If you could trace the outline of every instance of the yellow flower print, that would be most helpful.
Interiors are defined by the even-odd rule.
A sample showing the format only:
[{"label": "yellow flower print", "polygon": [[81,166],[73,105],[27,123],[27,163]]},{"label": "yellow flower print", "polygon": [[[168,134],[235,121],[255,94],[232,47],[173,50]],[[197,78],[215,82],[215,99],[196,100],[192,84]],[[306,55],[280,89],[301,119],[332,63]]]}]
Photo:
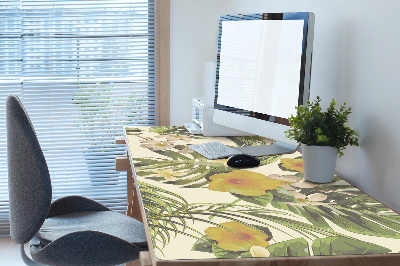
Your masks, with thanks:
[{"label": "yellow flower print", "polygon": [[205,233],[209,238],[218,242],[218,246],[224,250],[235,251],[247,251],[254,246],[259,246],[263,248],[267,247],[269,244],[268,240],[269,236],[266,234],[253,228],[238,222],[233,221],[219,224],[224,227],[210,227],[204,230]]},{"label": "yellow flower print", "polygon": [[279,180],[267,178],[265,175],[245,170],[236,170],[226,173],[219,173],[211,176],[208,178],[212,181],[209,184],[208,189],[216,191],[227,192],[238,194],[246,196],[260,196],[266,194],[266,191],[275,189],[281,186],[282,182]]},{"label": "yellow flower print", "polygon": [[282,157],[280,166],[285,169],[291,171],[295,171],[303,173],[303,160],[302,158],[296,159],[287,158],[283,158]]},{"label": "yellow flower print", "polygon": [[178,179],[174,176],[180,176],[184,173],[180,172],[174,171],[171,169],[164,169],[162,170],[155,170],[155,173],[157,173],[153,176],[158,177],[163,177],[168,181],[174,181]]}]

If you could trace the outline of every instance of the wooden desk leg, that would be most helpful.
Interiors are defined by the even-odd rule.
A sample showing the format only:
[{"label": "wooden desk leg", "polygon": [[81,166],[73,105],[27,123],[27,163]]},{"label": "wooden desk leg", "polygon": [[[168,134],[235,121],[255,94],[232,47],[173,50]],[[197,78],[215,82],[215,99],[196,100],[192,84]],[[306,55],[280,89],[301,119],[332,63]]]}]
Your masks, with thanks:
[{"label": "wooden desk leg", "polygon": [[140,251],[139,257],[140,265],[143,266],[152,266],[150,255],[148,251],[142,251],[141,253]]},{"label": "wooden desk leg", "polygon": [[145,251],[141,251],[139,255],[139,259],[137,260],[126,263],[125,266],[152,266],[151,260],[149,252]]},{"label": "wooden desk leg", "polygon": [[141,266],[140,260],[138,258],[137,260],[128,262],[123,265],[125,266]]},{"label": "wooden desk leg", "polygon": [[141,214],[138,196],[138,193],[136,192],[136,188],[134,184],[134,180],[133,175],[131,170],[130,170],[128,171],[127,172],[127,187],[128,191],[127,192],[128,208],[127,215],[141,222],[143,222],[142,216]]},{"label": "wooden desk leg", "polygon": [[128,156],[117,156],[115,159],[115,166],[117,171],[126,171],[127,173],[127,211],[126,215],[130,217],[134,218],[142,222],[142,217],[141,215],[139,202],[137,192],[136,194],[136,189],[134,185],[134,180],[132,170]]},{"label": "wooden desk leg", "polygon": [[133,183],[132,171],[128,169],[127,174],[127,201],[128,205],[127,207],[127,211],[126,215],[134,218],[132,215],[133,213],[133,198],[135,193]]}]

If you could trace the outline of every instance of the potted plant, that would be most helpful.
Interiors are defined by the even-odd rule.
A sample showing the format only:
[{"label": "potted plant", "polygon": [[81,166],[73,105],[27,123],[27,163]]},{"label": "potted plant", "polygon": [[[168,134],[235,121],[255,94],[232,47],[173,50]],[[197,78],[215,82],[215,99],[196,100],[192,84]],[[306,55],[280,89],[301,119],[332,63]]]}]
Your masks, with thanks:
[{"label": "potted plant", "polygon": [[339,110],[335,109],[336,103],[333,98],[326,112],[322,111],[320,104],[321,100],[318,96],[314,102],[308,102],[308,106],[302,106],[296,107],[297,115],[289,117],[290,129],[285,132],[287,137],[295,140],[301,143],[302,147],[303,163],[304,179],[311,182],[324,183],[331,182],[334,177],[334,172],[338,155],[341,157],[346,146],[350,145],[355,146],[359,146],[357,135],[355,131],[345,125],[348,120],[348,116],[351,112],[351,107],[346,108],[346,102],[341,106]]}]

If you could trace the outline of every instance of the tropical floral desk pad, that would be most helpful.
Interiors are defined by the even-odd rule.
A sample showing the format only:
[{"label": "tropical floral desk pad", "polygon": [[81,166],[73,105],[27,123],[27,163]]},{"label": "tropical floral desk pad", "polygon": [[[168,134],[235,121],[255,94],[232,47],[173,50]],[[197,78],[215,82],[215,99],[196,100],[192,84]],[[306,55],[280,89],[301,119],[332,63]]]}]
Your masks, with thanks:
[{"label": "tropical floral desk pad", "polygon": [[334,255],[400,253],[400,216],[360,190],[335,175],[333,183],[317,184],[303,181],[302,157],[300,153],[260,157],[261,163],[259,167],[240,170],[227,166],[226,160],[209,160],[189,149],[188,145],[214,141],[218,141],[230,146],[271,144],[272,140],[260,137],[204,137],[200,135],[192,135],[183,127],[144,127],[134,128],[126,127],[125,132],[129,145],[132,162],[134,166],[156,257],[161,260],[188,259],[231,258]]}]

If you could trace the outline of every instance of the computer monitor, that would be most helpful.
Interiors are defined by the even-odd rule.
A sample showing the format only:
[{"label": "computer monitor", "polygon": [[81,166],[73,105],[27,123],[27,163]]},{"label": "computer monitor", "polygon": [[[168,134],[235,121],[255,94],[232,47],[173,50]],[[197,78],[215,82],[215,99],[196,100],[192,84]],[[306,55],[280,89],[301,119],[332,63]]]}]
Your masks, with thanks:
[{"label": "computer monitor", "polygon": [[314,25],[314,14],[309,12],[271,13],[245,15],[231,15],[221,16],[217,62],[216,80],[213,121],[217,124],[276,140],[272,145],[241,147],[236,149],[249,155],[258,156],[288,153],[294,152],[297,147],[297,142],[286,138],[284,131],[289,128],[288,118],[296,112],[295,106],[306,104],[309,99]]}]

